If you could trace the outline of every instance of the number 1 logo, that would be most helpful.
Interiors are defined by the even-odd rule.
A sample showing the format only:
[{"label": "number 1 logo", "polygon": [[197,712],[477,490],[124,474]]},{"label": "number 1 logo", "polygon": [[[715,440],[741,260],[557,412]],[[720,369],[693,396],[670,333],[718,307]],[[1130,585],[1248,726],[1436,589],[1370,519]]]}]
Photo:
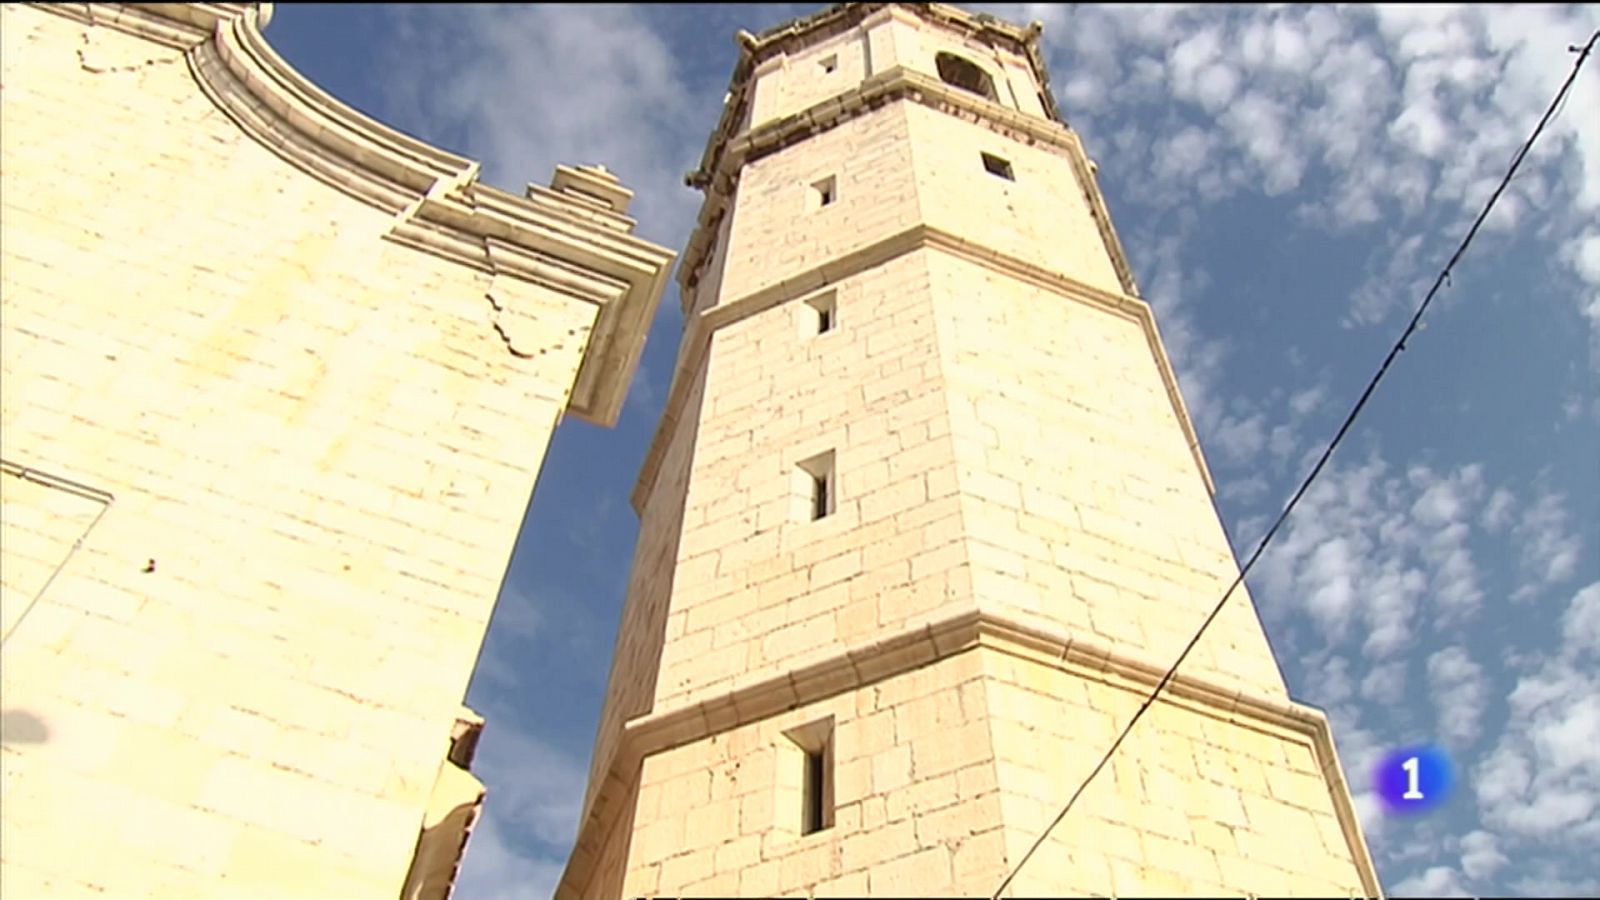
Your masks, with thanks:
[{"label": "number 1 logo", "polygon": [[1437,808],[1448,796],[1453,780],[1452,765],[1443,750],[1433,745],[1401,748],[1386,754],[1374,771],[1374,786],[1389,812],[1396,814],[1417,814]]},{"label": "number 1 logo", "polygon": [[1420,757],[1413,756],[1405,760],[1401,767],[1407,772],[1407,789],[1402,795],[1402,799],[1410,801],[1426,799],[1419,788]]}]

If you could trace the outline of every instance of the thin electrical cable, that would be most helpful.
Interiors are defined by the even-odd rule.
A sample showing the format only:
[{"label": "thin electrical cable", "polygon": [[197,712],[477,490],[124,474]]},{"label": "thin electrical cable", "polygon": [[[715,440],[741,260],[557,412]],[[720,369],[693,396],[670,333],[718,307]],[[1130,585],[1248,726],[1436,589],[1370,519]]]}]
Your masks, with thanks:
[{"label": "thin electrical cable", "polygon": [[1236,578],[1094,768],[1073,793],[1063,808],[1043,831],[990,897],[997,900],[1111,759],[1136,724],[1156,700],[1246,576],[1330,459],[1400,352],[1406,349],[1406,342],[1419,328],[1419,324],[1439,289],[1449,281],[1451,272],[1468,247],[1530,150],[1568,93],[1600,35],[1597,30],[1582,49],[1573,69],[1532,133],[1516,155],[1508,171],[1437,278],[1403,331],[1318,460],[1272,525],[1262,538]]}]

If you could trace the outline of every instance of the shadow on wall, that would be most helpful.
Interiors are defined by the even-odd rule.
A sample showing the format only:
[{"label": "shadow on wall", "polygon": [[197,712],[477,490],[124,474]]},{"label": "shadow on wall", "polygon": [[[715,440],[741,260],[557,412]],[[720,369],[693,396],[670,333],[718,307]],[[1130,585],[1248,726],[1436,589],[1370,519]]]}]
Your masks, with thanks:
[{"label": "shadow on wall", "polygon": [[45,721],[33,714],[24,710],[5,710],[0,716],[0,742],[6,745],[19,744],[36,744],[48,742],[50,733]]}]

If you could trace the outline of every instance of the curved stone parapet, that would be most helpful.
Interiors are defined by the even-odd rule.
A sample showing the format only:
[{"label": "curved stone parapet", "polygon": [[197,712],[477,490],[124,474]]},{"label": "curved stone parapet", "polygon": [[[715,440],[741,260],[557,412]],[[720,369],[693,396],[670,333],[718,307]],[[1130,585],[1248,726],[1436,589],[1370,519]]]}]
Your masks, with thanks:
[{"label": "curved stone parapet", "polygon": [[568,413],[598,425],[614,425],[641,354],[647,333],[668,278],[675,253],[630,234],[636,222],[625,215],[631,194],[604,166],[558,167],[550,188],[530,185],[522,198],[480,182],[480,164],[420,141],[356,111],[310,82],[275,52],[261,31],[271,19],[271,3],[171,4],[62,4],[51,9],[90,24],[115,28],[185,52],[199,87],[245,131],[303,171],[395,217],[389,238],[481,270],[539,285],[585,299],[601,308],[568,404]]}]

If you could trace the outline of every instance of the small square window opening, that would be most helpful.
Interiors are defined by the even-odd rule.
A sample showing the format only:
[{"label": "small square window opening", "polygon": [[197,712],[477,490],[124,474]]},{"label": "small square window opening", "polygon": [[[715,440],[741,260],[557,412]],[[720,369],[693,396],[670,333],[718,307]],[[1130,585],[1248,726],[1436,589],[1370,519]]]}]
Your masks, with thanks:
[{"label": "small square window opening", "polygon": [[804,309],[809,310],[808,322],[810,335],[818,335],[826,333],[834,329],[837,323],[836,295],[832,290],[821,295],[806,299]]},{"label": "small square window opening", "polygon": [[995,155],[987,153],[981,153],[983,166],[987,172],[1007,180],[1015,181],[1013,169],[1009,161]]},{"label": "small square window opening", "polygon": [[833,175],[811,183],[811,205],[814,210],[831,205],[837,198],[837,190],[836,179]]}]

